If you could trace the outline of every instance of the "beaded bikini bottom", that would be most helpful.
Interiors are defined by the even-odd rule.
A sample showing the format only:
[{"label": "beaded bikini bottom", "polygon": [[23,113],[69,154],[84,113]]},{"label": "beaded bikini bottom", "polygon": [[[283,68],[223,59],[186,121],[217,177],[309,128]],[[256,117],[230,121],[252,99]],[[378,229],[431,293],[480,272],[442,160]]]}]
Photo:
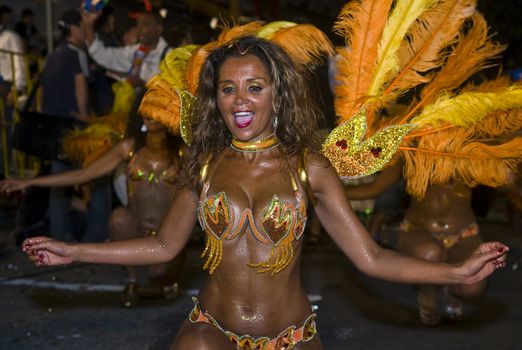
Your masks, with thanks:
[{"label": "beaded bikini bottom", "polygon": [[238,350],[281,350],[292,349],[300,342],[310,341],[316,333],[316,324],[315,322],[316,314],[312,313],[305,321],[302,326],[297,330],[295,325],[289,327],[279,334],[276,338],[262,337],[253,337],[249,335],[238,335],[232,332],[224,330],[212,316],[206,312],[202,312],[198,299],[193,296],[193,300],[195,305],[189,316],[189,320],[193,323],[206,323],[222,331],[236,348]]},{"label": "beaded bikini bottom", "polygon": [[[476,222],[472,222],[472,223],[465,227],[455,234],[439,234],[431,233],[431,235],[442,243],[445,249],[449,249],[459,241],[466,238],[479,235],[479,227]],[[406,220],[403,220],[400,225],[401,231],[406,232],[410,232],[419,229],[416,225]]]}]

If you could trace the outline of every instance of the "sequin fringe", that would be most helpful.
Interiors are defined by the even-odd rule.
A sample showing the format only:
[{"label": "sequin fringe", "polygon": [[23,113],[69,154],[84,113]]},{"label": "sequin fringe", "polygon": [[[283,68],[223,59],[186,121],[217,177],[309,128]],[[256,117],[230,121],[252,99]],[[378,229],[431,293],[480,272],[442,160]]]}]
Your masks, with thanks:
[{"label": "sequin fringe", "polygon": [[209,270],[209,274],[213,274],[214,270],[218,267],[222,259],[223,255],[222,241],[218,240],[212,235],[207,235],[207,239],[205,248],[201,256],[202,259],[208,253],[207,259],[203,267],[204,270],[207,269]]},{"label": "sequin fringe", "polygon": [[262,262],[258,263],[249,263],[248,266],[255,268],[260,268],[256,273],[262,273],[271,272],[271,277],[278,273],[288,266],[292,260],[294,255],[294,251],[291,244],[284,244],[277,247],[273,247],[269,258]]}]

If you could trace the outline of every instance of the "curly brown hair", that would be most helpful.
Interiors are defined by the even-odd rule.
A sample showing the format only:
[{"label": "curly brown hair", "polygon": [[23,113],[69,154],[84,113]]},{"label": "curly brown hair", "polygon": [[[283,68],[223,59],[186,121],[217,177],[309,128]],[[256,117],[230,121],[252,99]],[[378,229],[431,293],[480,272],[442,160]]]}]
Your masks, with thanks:
[{"label": "curly brown hair", "polygon": [[274,113],[278,118],[277,135],[287,156],[291,156],[301,152],[306,148],[316,151],[320,144],[314,132],[317,128],[317,122],[322,115],[310,93],[306,74],[295,66],[291,59],[281,47],[269,41],[255,37],[246,36],[217,48],[209,54],[201,69],[196,97],[191,113],[193,132],[192,142],[187,151],[183,164],[183,175],[179,177],[182,185],[198,186],[199,178],[199,172],[204,161],[210,156],[215,157],[231,144],[232,136],[224,122],[218,107],[217,96],[218,76],[220,68],[228,58],[250,55],[258,57],[269,72],[273,89],[272,101]]}]

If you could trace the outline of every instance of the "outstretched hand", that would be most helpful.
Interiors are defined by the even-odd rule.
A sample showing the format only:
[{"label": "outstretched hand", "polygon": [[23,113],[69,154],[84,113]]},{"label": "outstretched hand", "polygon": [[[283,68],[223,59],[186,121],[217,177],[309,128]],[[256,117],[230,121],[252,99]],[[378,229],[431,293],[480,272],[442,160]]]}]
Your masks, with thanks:
[{"label": "outstretched hand", "polygon": [[28,184],[27,180],[6,179],[8,180],[6,180],[0,181],[0,193],[4,193],[8,194],[15,191],[22,190],[23,190],[28,187],[29,184]]},{"label": "outstretched hand", "polygon": [[480,282],[494,272],[496,269],[504,267],[506,266],[507,252],[509,251],[509,247],[499,242],[487,242],[481,244],[466,261],[464,261],[460,267],[460,271],[463,277],[463,284],[468,285]]},{"label": "outstretched hand", "polygon": [[48,237],[42,236],[25,239],[22,245],[22,251],[26,253],[31,261],[37,266],[49,266],[69,264],[73,262],[72,255],[72,249],[73,245],[64,242],[58,241]]}]

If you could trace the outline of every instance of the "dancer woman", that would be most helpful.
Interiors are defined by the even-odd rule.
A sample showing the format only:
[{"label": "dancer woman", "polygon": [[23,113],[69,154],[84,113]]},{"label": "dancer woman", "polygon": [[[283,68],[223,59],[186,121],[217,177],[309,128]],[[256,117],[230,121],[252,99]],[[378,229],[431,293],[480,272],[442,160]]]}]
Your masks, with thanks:
[{"label": "dancer woman", "polygon": [[162,263],[170,260],[182,250],[199,218],[207,237],[204,268],[209,270],[209,276],[201,290],[189,318],[183,323],[171,349],[245,349],[258,347],[262,349],[321,349],[313,312],[300,280],[299,267],[307,204],[313,201],[319,219],[332,238],[359,269],[375,277],[410,283],[475,284],[505,264],[507,246],[497,242],[483,243],[464,264],[437,264],[408,257],[380,248],[371,238],[352,212],[337,173],[325,158],[312,151],[317,146],[313,142],[316,114],[302,78],[285,52],[275,44],[254,37],[245,37],[217,48],[209,55],[203,66],[193,113],[194,122],[192,143],[184,163],[184,176],[179,178],[184,186],[179,188],[158,234],[131,240],[98,244],[70,244],[43,237],[30,238],[24,242],[23,249],[36,264],[42,266],[65,264],[75,261],[137,265]]},{"label": "dancer woman", "polygon": [[[0,191],[7,192],[25,189],[30,186],[51,187],[68,186],[86,183],[101,176],[112,173],[121,163],[126,163],[127,193],[128,201],[127,205],[114,209],[109,220],[109,233],[111,241],[117,241],[157,234],[161,223],[166,214],[175,192],[175,181],[179,173],[180,161],[179,155],[180,139],[169,133],[166,127],[155,121],[132,114],[126,138],[118,143],[105,154],[84,168],[52,175],[23,180],[5,180],[0,183]],[[162,295],[171,299],[178,291],[177,280],[184,258],[182,251],[175,259],[167,263],[149,266],[149,277],[152,287],[147,290],[151,296]],[[127,266],[128,274],[122,302],[123,306],[131,306],[137,302],[139,295],[139,270],[134,266]]]}]

